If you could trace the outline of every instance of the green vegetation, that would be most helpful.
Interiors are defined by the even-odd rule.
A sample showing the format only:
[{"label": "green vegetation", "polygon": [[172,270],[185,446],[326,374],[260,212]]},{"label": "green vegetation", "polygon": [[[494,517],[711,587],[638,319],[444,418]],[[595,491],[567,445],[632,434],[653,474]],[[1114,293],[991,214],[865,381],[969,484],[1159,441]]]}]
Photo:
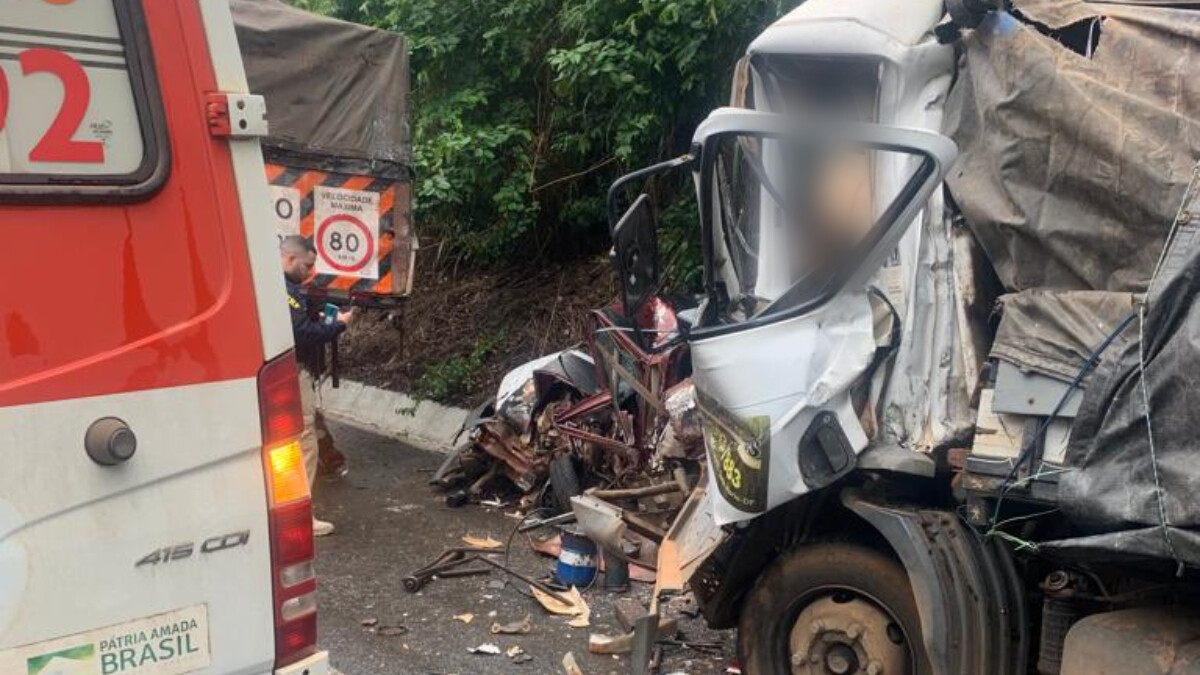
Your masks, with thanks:
[{"label": "green vegetation", "polygon": [[471,392],[475,391],[480,383],[476,381],[483,372],[487,359],[504,340],[506,334],[502,331],[495,334],[477,338],[469,354],[452,356],[432,363],[427,366],[421,376],[414,381],[411,394],[415,400],[428,399],[441,402],[456,403],[465,400]]},{"label": "green vegetation", "polygon": [[[414,101],[413,119],[417,217],[424,239],[442,241],[447,252],[471,264],[506,265],[567,258],[604,249],[608,243],[603,196],[610,182],[620,174],[686,152],[695,127],[711,109],[727,101],[733,65],[756,33],[800,0],[292,0],[300,6],[332,16],[404,33],[411,45]],[[689,181],[653,186],[653,193],[664,214],[664,252],[679,241],[685,263],[674,266],[679,281],[693,281],[697,251],[693,208],[677,197],[691,193]]]}]

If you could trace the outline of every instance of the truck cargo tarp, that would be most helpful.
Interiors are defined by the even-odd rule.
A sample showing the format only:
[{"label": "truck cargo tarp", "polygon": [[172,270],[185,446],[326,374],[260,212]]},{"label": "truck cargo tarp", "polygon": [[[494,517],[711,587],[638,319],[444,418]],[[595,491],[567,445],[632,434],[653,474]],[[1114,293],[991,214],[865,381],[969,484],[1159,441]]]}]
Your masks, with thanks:
[{"label": "truck cargo tarp", "polygon": [[1002,315],[989,356],[1012,363],[1024,371],[1031,371],[1066,381],[1073,381],[1093,352],[1122,321],[1133,311],[1135,298],[1134,294],[1102,291],[1058,291],[1033,289],[1000,297]]},{"label": "truck cargo tarp", "polygon": [[396,172],[406,173],[410,163],[410,138],[407,111],[409,81],[407,51],[404,38],[398,34],[322,17],[292,7],[279,0],[230,0],[251,91],[266,97],[270,131],[263,143],[268,152],[321,156],[338,165],[321,166],[326,170],[373,174],[396,178]]},{"label": "truck cargo tarp", "polygon": [[1015,11],[1060,39],[1046,36],[1034,25],[1005,14],[993,15],[961,41],[965,54],[947,105],[946,130],[960,146],[960,158],[947,180],[949,189],[1008,291],[1029,289],[1143,291],[1200,149],[1200,81],[1193,70],[1200,43],[1200,11],[1057,0],[1015,0]]},{"label": "truck cargo tarp", "polygon": [[[1186,9],[1070,0],[1015,0],[1013,14],[995,15],[963,38],[961,67],[947,106],[947,129],[963,151],[947,182],[951,192],[1007,290],[1146,292],[1200,154],[1200,81],[1194,74],[1200,47],[1200,12]],[[1149,293],[1144,328],[1145,390],[1137,319],[1104,354],[1085,392],[1065,460],[1070,469],[1059,477],[1059,506],[1076,528],[1076,537],[1041,544],[1044,549],[1095,560],[1147,557],[1200,566],[1200,436],[1196,425],[1200,415],[1200,237],[1185,227]],[[1102,312],[1066,294],[1036,294],[1009,300],[993,355],[1063,377],[1082,361],[1127,301],[1117,294]]]},{"label": "truck cargo tarp", "polygon": [[1074,468],[1060,480],[1060,505],[1066,515],[1087,532],[1087,536],[1050,543],[1051,548],[1092,558],[1146,555],[1200,566],[1200,508],[1196,508],[1200,485],[1200,434],[1197,429],[1200,406],[1200,272],[1200,214],[1195,211],[1200,202],[1187,209],[1162,270],[1150,288],[1141,343],[1137,319],[1113,347],[1118,351],[1104,359],[1092,385],[1085,393],[1067,452],[1067,464]]}]

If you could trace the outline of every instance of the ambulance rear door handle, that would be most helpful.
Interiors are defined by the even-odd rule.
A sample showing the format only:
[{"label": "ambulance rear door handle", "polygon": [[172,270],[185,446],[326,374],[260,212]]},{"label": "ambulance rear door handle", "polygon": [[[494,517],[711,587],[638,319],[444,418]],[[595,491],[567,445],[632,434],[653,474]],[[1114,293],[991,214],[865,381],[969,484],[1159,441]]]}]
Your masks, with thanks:
[{"label": "ambulance rear door handle", "polygon": [[123,463],[132,457],[136,451],[137,441],[135,434],[123,420],[115,417],[105,417],[92,422],[85,435],[85,449],[90,458],[97,463],[106,466],[111,466]]}]

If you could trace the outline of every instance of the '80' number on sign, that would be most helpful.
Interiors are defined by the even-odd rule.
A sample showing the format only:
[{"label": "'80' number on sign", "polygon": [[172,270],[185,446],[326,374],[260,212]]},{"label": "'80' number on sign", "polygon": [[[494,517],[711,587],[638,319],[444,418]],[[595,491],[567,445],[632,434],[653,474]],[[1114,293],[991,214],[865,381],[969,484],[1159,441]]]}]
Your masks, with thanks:
[{"label": "'80' number on sign", "polygon": [[[24,51],[18,56],[22,74],[26,77],[40,73],[48,73],[58,78],[64,87],[63,103],[53,121],[43,136],[30,152],[29,160],[33,162],[69,163],[103,163],[105,159],[105,148],[101,141],[82,141],[73,139],[86,114],[91,98],[91,85],[86,72],[78,61],[64,52],[46,48],[36,48]],[[10,86],[4,71],[0,68],[0,132],[5,131],[10,105]]]}]

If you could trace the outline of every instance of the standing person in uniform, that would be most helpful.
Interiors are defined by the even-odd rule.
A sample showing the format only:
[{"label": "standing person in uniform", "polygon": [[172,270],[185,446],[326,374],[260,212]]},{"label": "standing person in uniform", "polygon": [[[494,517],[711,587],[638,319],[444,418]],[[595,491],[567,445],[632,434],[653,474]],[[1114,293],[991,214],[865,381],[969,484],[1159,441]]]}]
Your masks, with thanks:
[{"label": "standing person in uniform", "polygon": [[[348,473],[348,465],[345,457],[337,447],[332,433],[329,428],[323,413],[323,404],[320,394],[320,383],[321,377],[317,377],[317,385],[315,390],[318,394],[316,398],[316,406],[313,417],[313,432],[316,438],[319,450],[317,476],[323,475],[331,477],[345,477]],[[315,249],[308,240],[304,238],[303,243],[309,250],[308,257],[310,268],[315,267],[317,255]],[[313,372],[321,372],[323,376],[325,370],[324,359],[319,359]]]},{"label": "standing person in uniform", "polygon": [[[304,421],[304,431],[301,438],[301,445],[310,491],[313,486],[318,467],[319,448],[314,427],[319,380],[324,369],[325,346],[335,341],[353,319],[353,312],[349,310],[337,313],[336,321],[327,324],[320,312],[312,312],[301,289],[301,284],[311,275],[315,260],[315,251],[308,240],[298,235],[284,237],[280,245],[281,258],[286,284],[297,358],[300,368],[300,384]],[[333,532],[334,524],[313,518],[313,531],[315,536],[324,536]]]}]

